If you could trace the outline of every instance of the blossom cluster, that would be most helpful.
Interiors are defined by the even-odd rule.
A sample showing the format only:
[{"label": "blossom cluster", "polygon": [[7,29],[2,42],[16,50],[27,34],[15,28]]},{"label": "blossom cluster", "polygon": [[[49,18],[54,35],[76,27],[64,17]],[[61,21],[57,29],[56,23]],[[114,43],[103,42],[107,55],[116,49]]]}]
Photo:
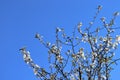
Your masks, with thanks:
[{"label": "blossom cluster", "polygon": [[[33,69],[34,73],[39,79],[46,80],[109,80],[110,78],[110,72],[113,70],[112,65],[117,62],[120,58],[116,59],[115,57],[114,59],[115,54],[115,50],[117,50],[120,43],[120,34],[115,34],[115,29],[119,29],[118,28],[114,26],[116,17],[120,14],[117,12],[116,11],[113,15],[113,18],[109,21],[111,22],[107,22],[105,17],[100,18],[101,22],[102,22],[102,26],[98,27],[93,26],[96,19],[99,13],[102,8],[102,6],[98,6],[97,9],[97,11],[91,22],[90,22],[88,27],[86,27],[83,31],[83,23],[81,22],[78,23],[77,27],[74,28],[72,35],[68,36],[65,32],[63,28],[56,27],[56,42],[53,44],[49,42],[45,42],[40,34],[37,33],[35,36],[40,42],[42,44],[48,49],[48,61],[50,64],[49,69],[48,71],[34,63],[30,55],[29,51],[26,50],[26,48],[21,48],[20,51],[22,52],[24,61]],[[104,34],[100,35],[102,34],[100,33],[106,33]],[[77,28],[77,33],[76,31]]]},{"label": "blossom cluster", "polygon": [[25,50],[27,49],[24,47],[25,48],[21,48],[20,50],[23,55],[23,59],[29,66],[33,68],[33,70],[34,74],[38,77],[42,77],[47,75],[46,70],[45,72],[44,68],[42,68],[33,62],[32,57],[31,59],[30,52]]}]

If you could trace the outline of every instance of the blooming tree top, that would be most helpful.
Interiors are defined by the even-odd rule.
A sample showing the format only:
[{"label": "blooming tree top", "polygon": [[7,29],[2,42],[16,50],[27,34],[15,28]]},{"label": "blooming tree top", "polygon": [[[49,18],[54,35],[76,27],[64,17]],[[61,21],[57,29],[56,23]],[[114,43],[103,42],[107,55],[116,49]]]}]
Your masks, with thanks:
[{"label": "blooming tree top", "polygon": [[[49,42],[45,42],[43,38],[40,34],[37,33],[35,36],[40,42],[42,44],[48,49],[48,53],[49,71],[46,71],[46,69],[39,66],[35,63],[34,62],[31,57],[29,51],[26,50],[26,48],[21,48],[20,51],[22,52],[24,61],[30,66],[31,66],[34,72],[34,74],[39,78],[37,79],[50,80],[87,80],[85,79],[92,80],[109,80],[110,78],[110,72],[113,70],[112,65],[116,63],[120,58],[115,59],[114,57],[115,55],[115,53],[114,53],[120,43],[120,34],[116,34],[115,31],[115,30],[120,28],[120,27],[118,27],[114,26],[116,17],[120,14],[117,12],[116,11],[113,15],[113,18],[109,21],[111,22],[107,22],[105,17],[100,18],[102,25],[102,26],[93,28],[94,23],[99,13],[102,8],[102,6],[98,6],[97,11],[93,19],[89,24],[90,25],[83,30],[82,28],[84,27],[82,22],[78,23],[78,24],[74,29],[72,35],[73,36],[68,36],[65,32],[63,28],[56,27],[56,42],[53,44]],[[100,34],[104,32],[106,34],[102,35]],[[83,46],[86,45],[85,47]]]}]

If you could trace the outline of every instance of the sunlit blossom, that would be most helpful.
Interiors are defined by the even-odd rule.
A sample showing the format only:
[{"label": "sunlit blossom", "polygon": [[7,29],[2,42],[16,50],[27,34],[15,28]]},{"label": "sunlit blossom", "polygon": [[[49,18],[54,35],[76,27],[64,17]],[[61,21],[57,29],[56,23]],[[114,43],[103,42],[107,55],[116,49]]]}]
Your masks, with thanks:
[{"label": "sunlit blossom", "polygon": [[52,44],[49,42],[47,42],[46,45],[49,46]]},{"label": "sunlit blossom", "polygon": [[54,44],[53,44],[50,51],[51,51],[51,53],[59,54],[59,51],[56,45]]},{"label": "sunlit blossom", "polygon": [[39,74],[38,73],[38,70],[34,68],[33,70],[35,75]]},{"label": "sunlit blossom", "polygon": [[87,33],[83,33],[82,36],[85,37],[87,36]]},{"label": "sunlit blossom", "polygon": [[112,44],[112,48],[115,49],[117,48],[118,44],[119,43],[115,42]]},{"label": "sunlit blossom", "polygon": [[61,64],[63,60],[63,57],[59,55],[58,54],[57,59]]},{"label": "sunlit blossom", "polygon": [[29,54],[24,54],[23,56],[24,60],[27,64],[31,62],[32,60]]},{"label": "sunlit blossom", "polygon": [[102,17],[101,20],[102,21],[104,22],[105,21],[105,17]]},{"label": "sunlit blossom", "polygon": [[94,23],[92,22],[88,23],[91,25]]},{"label": "sunlit blossom", "polygon": [[99,32],[100,30],[99,26],[96,30],[96,32]]},{"label": "sunlit blossom", "polygon": [[100,5],[96,8],[100,11],[102,8],[102,6]]},{"label": "sunlit blossom", "polygon": [[70,80],[76,80],[74,75],[70,75]]},{"label": "sunlit blossom", "polygon": [[97,53],[96,52],[92,52],[92,55],[96,57],[97,55]]},{"label": "sunlit blossom", "polygon": [[95,61],[89,65],[93,68],[94,68],[96,63],[95,62]]},{"label": "sunlit blossom", "polygon": [[106,80],[107,79],[105,75],[103,75],[101,76],[102,80]]},{"label": "sunlit blossom", "polygon": [[35,63],[34,68],[39,69],[40,69],[40,66],[36,64]]},{"label": "sunlit blossom", "polygon": [[116,41],[120,42],[120,36],[118,34],[116,37]]},{"label": "sunlit blossom", "polygon": [[96,43],[97,43],[97,38],[93,38],[93,42]]},{"label": "sunlit blossom", "polygon": [[36,33],[35,38],[40,38],[40,34]]},{"label": "sunlit blossom", "polygon": [[79,30],[82,25],[82,22],[79,22],[78,24],[78,28]]},{"label": "sunlit blossom", "polygon": [[56,32],[58,32],[62,31],[62,28],[61,30],[58,26],[56,29]]},{"label": "sunlit blossom", "polygon": [[88,72],[90,72],[90,69],[88,68],[84,69]]},{"label": "sunlit blossom", "polygon": [[119,16],[120,13],[119,12],[115,12],[114,15],[115,16]]}]

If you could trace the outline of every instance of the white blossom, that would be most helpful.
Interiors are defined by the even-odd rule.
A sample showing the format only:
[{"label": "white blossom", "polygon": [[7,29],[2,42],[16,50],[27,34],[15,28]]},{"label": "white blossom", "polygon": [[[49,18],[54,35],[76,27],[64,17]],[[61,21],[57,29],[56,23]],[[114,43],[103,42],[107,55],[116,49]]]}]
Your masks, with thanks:
[{"label": "white blossom", "polygon": [[105,50],[107,53],[110,49],[109,48],[105,48]]},{"label": "white blossom", "polygon": [[35,75],[39,74],[38,73],[38,70],[37,69],[33,69]]},{"label": "white blossom", "polygon": [[24,54],[23,57],[24,60],[27,64],[31,62],[32,60],[29,54]]},{"label": "white blossom", "polygon": [[97,43],[97,38],[93,38],[94,43]]},{"label": "white blossom", "polygon": [[92,22],[88,23],[91,25],[94,23]]},{"label": "white blossom", "polygon": [[88,42],[88,38],[84,37],[82,37],[81,41],[85,43]]},{"label": "white blossom", "polygon": [[35,38],[40,38],[41,37],[40,34],[36,33]]},{"label": "white blossom", "polygon": [[76,72],[74,73],[75,77],[79,77],[79,74]]},{"label": "white blossom", "polygon": [[93,69],[95,66],[95,61],[89,65],[92,67]]},{"label": "white blossom", "polygon": [[87,37],[87,33],[83,33],[83,37]]},{"label": "white blossom", "polygon": [[88,72],[90,72],[90,69],[88,68],[84,69]]},{"label": "white blossom", "polygon": [[21,54],[26,54],[26,48],[24,47],[19,50],[23,53]]},{"label": "white blossom", "polygon": [[67,51],[65,54],[68,55],[71,53]]},{"label": "white blossom", "polygon": [[56,66],[54,64],[49,64],[51,65],[48,67],[53,68]]},{"label": "white blossom", "polygon": [[105,36],[103,39],[104,42],[108,40],[107,39]]},{"label": "white blossom", "polygon": [[59,55],[58,54],[57,59],[61,64],[63,60],[63,57]]},{"label": "white blossom", "polygon": [[53,73],[51,76],[50,74],[50,80],[54,80],[55,76]]},{"label": "white blossom", "polygon": [[114,15],[115,16],[119,16],[120,13],[119,12],[115,12]]},{"label": "white blossom", "polygon": [[61,30],[58,26],[56,29],[57,33],[58,32],[62,31],[62,28]]},{"label": "white blossom", "polygon": [[102,80],[106,80],[106,76],[104,75],[101,76]]},{"label": "white blossom", "polygon": [[81,22],[79,23],[78,24],[78,28],[79,30],[82,25],[82,22]]},{"label": "white blossom", "polygon": [[105,17],[102,17],[101,20],[102,21],[104,22],[105,21]]},{"label": "white blossom", "polygon": [[116,35],[116,41],[120,42],[120,35]]},{"label": "white blossom", "polygon": [[86,59],[86,58],[83,51],[85,49],[81,48],[80,49],[78,53],[85,61]]},{"label": "white blossom", "polygon": [[115,42],[112,44],[112,48],[115,49],[116,49],[118,44],[119,43]]},{"label": "white blossom", "polygon": [[64,34],[63,32],[62,37],[65,38],[66,36],[65,32]]},{"label": "white blossom", "polygon": [[70,80],[76,80],[74,75],[70,75]]},{"label": "white blossom", "polygon": [[77,40],[79,40],[79,37],[74,38]]},{"label": "white blossom", "polygon": [[54,44],[53,44],[50,51],[51,51],[51,53],[59,54],[60,53],[56,45]]},{"label": "white blossom", "polygon": [[100,4],[97,9],[100,11],[102,8],[102,6]]},{"label": "white blossom", "polygon": [[99,32],[100,30],[99,26],[96,30],[96,32]]},{"label": "white blossom", "polygon": [[52,44],[49,42],[47,42],[46,45],[49,46]]},{"label": "white blossom", "polygon": [[81,56],[85,61],[86,59],[84,55],[84,53],[82,53]]},{"label": "white blossom", "polygon": [[96,52],[92,52],[92,55],[96,57],[97,57],[97,53]]},{"label": "white blossom", "polygon": [[39,69],[40,69],[40,66],[36,64],[35,63],[34,68]]}]

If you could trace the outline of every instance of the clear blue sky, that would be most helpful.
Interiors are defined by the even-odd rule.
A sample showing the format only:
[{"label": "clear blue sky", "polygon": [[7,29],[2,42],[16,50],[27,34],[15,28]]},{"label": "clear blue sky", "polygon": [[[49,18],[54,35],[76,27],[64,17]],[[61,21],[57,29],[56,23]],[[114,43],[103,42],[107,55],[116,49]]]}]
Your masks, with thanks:
[{"label": "clear blue sky", "polygon": [[[46,49],[42,46],[39,43],[34,37],[35,32],[41,33],[45,37],[47,41],[52,41],[54,40],[55,32],[55,27],[59,26],[65,28],[65,30],[69,33],[78,22],[82,21],[87,24],[92,18],[92,17],[95,13],[97,5],[103,5],[103,9],[100,14],[101,16],[105,16],[109,18],[110,19],[112,15],[112,13],[116,11],[120,11],[120,0],[0,0],[0,80],[37,80],[33,73],[32,69],[27,66],[23,61],[22,56],[19,51],[19,49],[23,46],[27,46],[27,48],[31,53],[32,57],[37,64],[44,66],[42,67],[46,67],[46,64],[45,64],[47,60]],[[115,69],[112,73],[112,80],[119,80],[120,78],[120,64],[117,66],[115,66]],[[116,24],[120,26],[120,17],[118,17]],[[120,54],[119,50],[117,54]]]}]

